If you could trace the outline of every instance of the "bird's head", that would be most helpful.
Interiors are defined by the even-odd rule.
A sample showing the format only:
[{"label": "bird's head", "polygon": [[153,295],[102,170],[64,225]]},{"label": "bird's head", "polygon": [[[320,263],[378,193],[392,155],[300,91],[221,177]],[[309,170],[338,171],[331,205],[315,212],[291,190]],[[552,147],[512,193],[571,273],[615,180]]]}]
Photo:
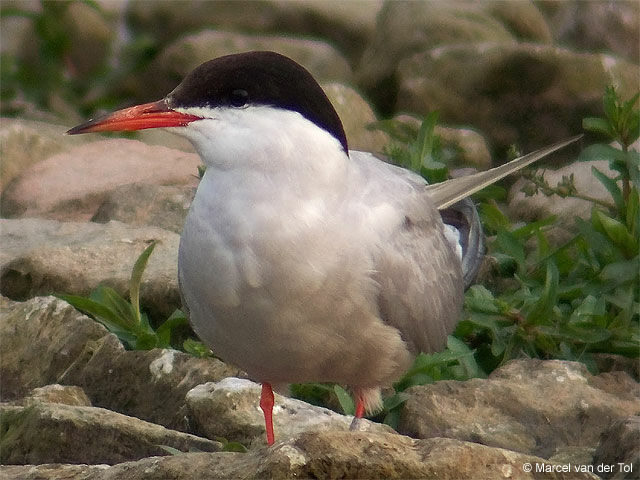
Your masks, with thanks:
[{"label": "bird's head", "polygon": [[344,153],[348,151],[347,142],[342,123],[326,95],[310,73],[300,65],[287,57],[274,52],[256,51],[225,56],[203,63],[187,75],[175,89],[161,100],[127,108],[88,121],[69,130],[67,134],[113,131],[130,131],[154,128],[167,128],[190,139],[206,161],[207,157],[214,156],[222,149],[228,152],[259,139],[285,132],[295,124],[309,122],[335,139]]}]

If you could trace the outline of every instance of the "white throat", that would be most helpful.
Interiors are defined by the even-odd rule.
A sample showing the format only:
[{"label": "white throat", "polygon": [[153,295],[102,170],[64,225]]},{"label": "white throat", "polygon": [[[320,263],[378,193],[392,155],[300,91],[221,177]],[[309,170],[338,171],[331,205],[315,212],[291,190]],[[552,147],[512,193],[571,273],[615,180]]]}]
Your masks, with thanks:
[{"label": "white throat", "polygon": [[188,138],[193,144],[208,168],[223,170],[234,169],[250,169],[254,171],[281,170],[292,172],[302,169],[317,174],[333,170],[349,160],[339,141],[328,132],[302,116],[298,112],[266,106],[249,106],[242,108],[204,108],[194,107],[176,110],[201,116],[205,119],[190,123],[187,127],[175,128],[175,132]]}]

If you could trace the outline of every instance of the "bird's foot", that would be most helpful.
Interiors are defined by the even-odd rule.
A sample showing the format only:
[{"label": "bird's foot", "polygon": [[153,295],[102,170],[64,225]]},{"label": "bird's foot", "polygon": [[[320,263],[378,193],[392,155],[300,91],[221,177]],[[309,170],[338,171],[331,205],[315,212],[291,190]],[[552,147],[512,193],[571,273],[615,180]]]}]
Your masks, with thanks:
[{"label": "bird's foot", "polygon": [[262,388],[260,402],[260,407],[263,411],[265,420],[265,424],[267,440],[267,445],[274,445],[273,415],[274,397],[271,385],[268,383],[262,383]]}]

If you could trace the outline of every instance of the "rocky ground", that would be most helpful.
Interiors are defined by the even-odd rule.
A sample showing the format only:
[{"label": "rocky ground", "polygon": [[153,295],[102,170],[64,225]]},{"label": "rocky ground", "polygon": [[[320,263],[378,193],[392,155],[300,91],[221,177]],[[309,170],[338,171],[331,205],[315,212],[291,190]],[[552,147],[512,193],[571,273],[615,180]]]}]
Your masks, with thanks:
[{"label": "rocky ground", "polygon": [[[367,421],[358,432],[348,431],[351,418],[293,399],[276,396],[276,445],[265,446],[263,420],[258,405],[259,388],[236,369],[214,358],[196,358],[173,350],[129,351],[99,324],[50,294],[69,293],[86,295],[99,284],[111,285],[125,296],[134,261],[151,240],[159,241],[143,279],[142,302],[151,317],[164,318],[179,306],[176,259],[180,229],[196,187],[199,159],[188,144],[160,132],[145,132],[132,139],[62,135],[82,117],[62,100],[43,112],[20,97],[2,105],[3,111],[21,109],[19,116],[1,118],[0,319],[0,475],[3,479],[212,478],[350,478],[527,479],[640,478],[640,393],[637,364],[602,358],[603,374],[591,375],[581,363],[519,359],[502,366],[485,379],[440,382],[411,388],[397,430]],[[638,2],[392,2],[370,1],[161,2],[131,1],[126,4],[102,0],[99,11],[85,4],[71,4],[62,20],[74,42],[69,61],[75,75],[89,75],[93,66],[113,53],[103,45],[119,48],[123,24],[134,35],[152,35],[162,47],[144,72],[127,80],[126,89],[139,102],[160,98],[197,64],[218,55],[251,49],[275,49],[302,63],[319,79],[343,119],[351,148],[380,152],[390,139],[386,134],[364,128],[378,118],[405,113],[421,115],[436,109],[446,127],[438,127],[444,143],[458,152],[459,167],[485,168],[500,160],[508,145],[517,144],[527,151],[581,131],[582,117],[600,114],[604,86],[614,83],[626,99],[638,88],[640,8]],[[588,215],[588,203],[566,203],[540,196],[525,198],[515,184],[508,205],[514,217],[530,221],[552,213],[561,216]],[[2,52],[28,57],[33,26],[26,17],[2,18]],[[608,195],[600,183],[591,183],[590,164],[583,163],[547,173],[558,178],[573,173],[593,198]],[[248,452],[229,451],[230,442],[241,442]]]}]

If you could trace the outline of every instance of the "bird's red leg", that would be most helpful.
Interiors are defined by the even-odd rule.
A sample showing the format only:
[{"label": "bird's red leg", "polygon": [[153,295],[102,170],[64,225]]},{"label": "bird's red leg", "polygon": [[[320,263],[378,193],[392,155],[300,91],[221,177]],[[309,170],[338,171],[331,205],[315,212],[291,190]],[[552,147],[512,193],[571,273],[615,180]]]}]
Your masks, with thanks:
[{"label": "bird's red leg", "polygon": [[363,399],[361,395],[357,394],[356,397],[355,418],[363,418],[365,411],[365,407]]},{"label": "bird's red leg", "polygon": [[260,407],[263,411],[264,415],[267,440],[268,445],[272,445],[274,442],[273,419],[272,415],[274,403],[274,397],[271,385],[268,383],[262,383],[262,388],[260,402]]}]

